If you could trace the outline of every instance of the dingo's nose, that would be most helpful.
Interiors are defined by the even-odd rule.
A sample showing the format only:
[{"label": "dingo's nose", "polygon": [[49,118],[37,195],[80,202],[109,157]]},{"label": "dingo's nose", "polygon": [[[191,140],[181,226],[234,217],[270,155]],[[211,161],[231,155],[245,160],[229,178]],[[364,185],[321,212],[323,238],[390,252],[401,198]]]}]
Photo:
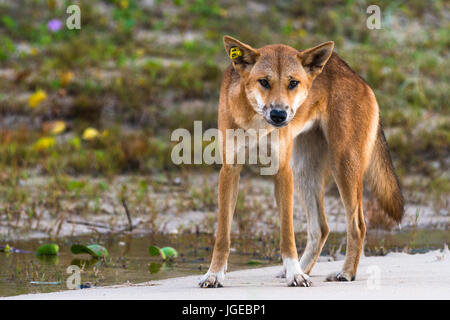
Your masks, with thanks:
[{"label": "dingo's nose", "polygon": [[287,113],[285,110],[281,109],[272,109],[270,112],[270,119],[276,124],[281,124],[285,121],[287,117]]}]

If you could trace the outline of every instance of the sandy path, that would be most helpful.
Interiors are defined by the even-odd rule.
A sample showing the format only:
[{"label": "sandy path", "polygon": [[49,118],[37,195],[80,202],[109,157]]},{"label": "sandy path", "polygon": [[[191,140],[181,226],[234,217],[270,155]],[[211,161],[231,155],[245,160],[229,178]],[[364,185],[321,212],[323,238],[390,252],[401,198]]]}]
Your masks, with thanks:
[{"label": "sandy path", "polygon": [[[325,276],[330,273],[339,270],[343,262],[339,261],[331,262],[319,262],[315,267],[312,274],[313,288],[289,288],[285,286],[284,280],[273,277],[281,267],[270,267],[248,270],[231,272],[227,274],[225,287],[216,289],[201,289],[197,287],[198,276],[175,278],[138,285],[108,287],[66,291],[54,293],[22,295],[9,298],[16,299],[450,299],[450,254],[447,249],[442,252],[438,250],[422,254],[409,255],[402,253],[391,253],[383,257],[365,257],[361,259],[357,280],[350,283],[324,282]],[[379,280],[377,284],[377,273]]]}]

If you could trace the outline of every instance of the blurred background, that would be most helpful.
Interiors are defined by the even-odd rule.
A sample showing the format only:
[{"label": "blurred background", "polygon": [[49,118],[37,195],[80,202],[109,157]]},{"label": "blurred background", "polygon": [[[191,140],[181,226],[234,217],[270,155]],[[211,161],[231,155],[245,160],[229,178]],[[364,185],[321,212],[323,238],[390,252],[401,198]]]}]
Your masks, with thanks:
[{"label": "blurred background", "polygon": [[[450,3],[446,1],[360,1],[356,0],[338,1],[106,0],[101,1],[27,0],[12,1],[2,0],[0,4],[0,239],[73,235],[105,230],[95,225],[81,225],[79,221],[105,223],[109,231],[128,220],[123,211],[127,204],[133,222],[147,232],[213,232],[217,202],[217,166],[175,166],[170,159],[171,148],[170,133],[177,128],[193,129],[193,120],[203,120],[203,130],[217,126],[217,107],[221,75],[230,62],[223,48],[222,37],[228,34],[256,47],[274,43],[284,43],[302,50],[328,40],[335,41],[335,51],[370,84],[376,94],[393,160],[404,189],[408,212],[403,226],[448,230],[450,185],[450,128],[449,87]],[[277,231],[277,216],[270,182],[251,174],[251,167],[243,175],[236,216],[237,234],[251,237],[260,232]],[[335,188],[331,182],[327,192],[327,210],[333,231],[345,230],[344,214]],[[370,229],[395,229],[395,224],[384,219],[368,195],[366,209]],[[81,8],[81,30],[68,30],[66,7],[75,3]],[[369,30],[366,25],[368,5],[377,4],[381,10],[381,29]],[[299,232],[304,229],[304,215],[297,204],[295,215]],[[436,243],[441,244],[449,240],[447,232],[440,235]]]},{"label": "blurred background", "polygon": [[[171,160],[171,132],[178,127],[192,130],[194,120],[203,120],[203,130],[217,127],[217,109],[221,75],[230,62],[223,48],[222,37],[228,34],[256,47],[281,42],[302,50],[328,40],[335,41],[335,51],[370,84],[376,93],[393,161],[403,186],[407,212],[401,230],[380,211],[368,192],[365,198],[365,211],[369,230],[364,253],[382,255],[391,250],[422,252],[449,242],[450,162],[449,54],[450,36],[450,3],[446,1],[344,1],[100,0],[71,1],[59,0],[0,0],[0,253],[10,247],[33,250],[50,239],[61,246],[59,258],[50,262],[42,261],[29,254],[0,254],[0,295],[60,290],[65,288],[65,268],[74,262],[68,248],[73,243],[99,243],[110,249],[111,261],[88,267],[83,261],[84,278],[95,284],[113,284],[125,281],[138,282],[184,274],[203,273],[209,262],[216,221],[218,166],[196,165],[175,166]],[[250,167],[243,172],[233,227],[232,269],[279,263],[279,225],[271,180],[257,175],[258,169]],[[328,260],[342,260],[345,241],[345,214],[336,188],[330,179],[326,192],[326,208],[331,234],[323,252]],[[148,266],[148,248],[150,244],[175,246],[181,255],[176,264],[168,267],[156,262]],[[297,198],[294,214],[298,250],[302,252],[306,242],[306,219]],[[81,30],[69,30],[66,26],[67,6],[77,4],[81,11]],[[366,24],[368,6],[374,4],[381,8],[381,29],[369,30]],[[49,281],[60,285],[34,286],[29,280]]]}]

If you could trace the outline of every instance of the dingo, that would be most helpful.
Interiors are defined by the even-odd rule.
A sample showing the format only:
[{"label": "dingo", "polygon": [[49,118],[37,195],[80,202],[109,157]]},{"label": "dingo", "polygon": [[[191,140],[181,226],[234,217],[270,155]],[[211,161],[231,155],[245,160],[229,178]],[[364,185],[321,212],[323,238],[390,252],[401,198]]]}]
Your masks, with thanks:
[{"label": "dingo", "polygon": [[[285,45],[270,45],[257,49],[226,35],[223,42],[232,62],[223,75],[219,104],[218,127],[223,133],[227,129],[265,128],[269,131],[278,130],[279,169],[274,176],[275,194],[281,222],[281,253],[283,260],[283,270],[280,275],[286,278],[288,286],[312,286],[308,275],[316,262],[329,233],[323,202],[325,178],[331,173],[337,185],[346,212],[347,230],[346,257],[342,270],[327,277],[327,281],[351,281],[355,279],[366,230],[363,212],[363,178],[365,173],[373,191],[385,212],[397,222],[401,220],[404,211],[402,194],[393,167],[379,117],[379,108],[374,93],[366,82],[359,76],[333,51],[334,43],[330,41],[309,49],[300,51]],[[241,165],[228,164],[224,162],[219,175],[219,199],[217,235],[210,268],[200,281],[200,287],[219,287],[223,284],[230,247],[230,229],[236,202]],[[294,236],[293,219],[294,179],[307,216],[308,238],[304,253],[299,262]]]}]

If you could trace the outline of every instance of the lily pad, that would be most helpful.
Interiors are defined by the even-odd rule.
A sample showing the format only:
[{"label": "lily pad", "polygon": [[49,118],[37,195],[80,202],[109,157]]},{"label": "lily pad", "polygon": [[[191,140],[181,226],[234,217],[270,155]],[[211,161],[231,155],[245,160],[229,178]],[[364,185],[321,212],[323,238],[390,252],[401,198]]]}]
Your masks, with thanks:
[{"label": "lily pad", "polygon": [[0,246],[0,252],[9,253],[11,252],[11,247],[7,244],[4,246]]},{"label": "lily pad", "polygon": [[5,245],[0,245],[0,252],[7,253],[5,254],[12,253],[30,253],[30,251],[26,250],[19,249],[12,247],[7,244]]},{"label": "lily pad", "polygon": [[149,254],[152,256],[156,256],[160,255],[161,256],[163,260],[165,260],[177,257],[178,255],[178,253],[174,248],[170,247],[158,248],[160,247],[154,246],[153,245],[149,247]]},{"label": "lily pad", "polygon": [[174,258],[178,256],[178,253],[174,248],[170,247],[165,247],[160,250],[165,254],[165,255],[167,259]]},{"label": "lily pad", "polygon": [[149,254],[152,256],[156,256],[160,255],[164,261],[166,258],[166,256],[164,252],[158,247],[153,245],[149,247]]},{"label": "lily pad", "polygon": [[103,257],[106,258],[109,256],[107,249],[100,245],[96,244],[92,244],[87,246],[79,244],[75,244],[71,246],[71,252],[74,254],[79,254],[86,253],[91,255],[92,257],[99,258]]},{"label": "lily pad", "polygon": [[41,246],[40,246],[36,252],[38,256],[49,255],[58,255],[59,251],[59,246],[56,244],[46,244]]},{"label": "lily pad", "polygon": [[164,264],[158,263],[151,263],[149,266],[149,271],[151,274],[155,274],[159,272],[161,269],[163,265]]}]

